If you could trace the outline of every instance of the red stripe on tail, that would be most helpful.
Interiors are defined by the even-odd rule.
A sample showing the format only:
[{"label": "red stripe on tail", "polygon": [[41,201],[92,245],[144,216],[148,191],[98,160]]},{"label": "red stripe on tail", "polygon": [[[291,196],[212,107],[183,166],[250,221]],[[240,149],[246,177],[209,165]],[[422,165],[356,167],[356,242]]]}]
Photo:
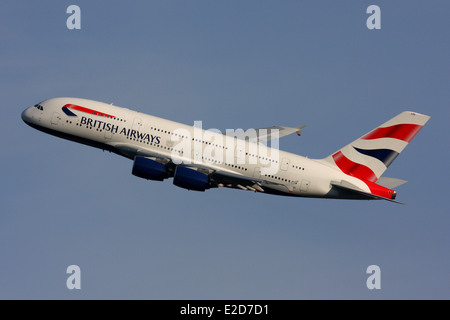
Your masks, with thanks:
[{"label": "red stripe on tail", "polygon": [[378,179],[375,174],[371,169],[366,166],[356,163],[350,160],[340,151],[339,151],[332,156],[337,166],[339,167],[341,171],[349,175],[368,181],[374,182]]},{"label": "red stripe on tail", "polygon": [[410,142],[419,131],[421,130],[422,126],[414,124],[398,124],[393,126],[377,128],[364,136],[361,139],[369,140],[381,138],[392,138],[402,140],[408,142]]}]

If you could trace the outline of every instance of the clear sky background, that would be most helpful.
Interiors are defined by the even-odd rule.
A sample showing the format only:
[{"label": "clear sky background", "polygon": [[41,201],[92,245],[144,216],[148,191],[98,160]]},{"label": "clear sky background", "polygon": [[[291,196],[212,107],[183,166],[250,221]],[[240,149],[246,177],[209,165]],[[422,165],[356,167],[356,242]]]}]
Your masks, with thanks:
[{"label": "clear sky background", "polygon": [[[449,175],[450,35],[450,1],[199,1],[1,1],[0,6],[0,73],[1,121],[0,294],[1,299],[427,299],[450,299]],[[176,188],[171,181],[151,182],[130,175],[132,162],[124,158],[38,132],[24,124],[19,115],[26,108],[47,98],[67,96],[95,99],[188,124],[202,119],[204,128],[255,128],[276,125],[308,125],[301,137],[293,136],[282,138],[279,148],[313,158],[324,157],[406,109],[433,117],[384,174],[410,181],[398,189],[398,199],[407,205],[385,202],[290,198],[219,188],[202,193]],[[81,290],[66,289],[66,267],[75,264],[81,268]],[[381,30],[368,30],[366,8],[373,3],[381,7]],[[81,30],[66,29],[67,9],[72,3],[81,7]],[[381,267],[381,290],[368,290],[366,268],[372,264]]]}]

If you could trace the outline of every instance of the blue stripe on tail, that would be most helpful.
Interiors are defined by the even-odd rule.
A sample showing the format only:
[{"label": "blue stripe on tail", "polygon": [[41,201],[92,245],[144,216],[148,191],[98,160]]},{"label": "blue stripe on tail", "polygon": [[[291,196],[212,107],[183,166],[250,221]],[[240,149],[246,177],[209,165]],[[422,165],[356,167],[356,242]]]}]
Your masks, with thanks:
[{"label": "blue stripe on tail", "polygon": [[388,149],[377,149],[367,150],[354,147],[353,148],[362,154],[373,157],[383,162],[387,168],[394,161],[399,154],[398,152]]}]

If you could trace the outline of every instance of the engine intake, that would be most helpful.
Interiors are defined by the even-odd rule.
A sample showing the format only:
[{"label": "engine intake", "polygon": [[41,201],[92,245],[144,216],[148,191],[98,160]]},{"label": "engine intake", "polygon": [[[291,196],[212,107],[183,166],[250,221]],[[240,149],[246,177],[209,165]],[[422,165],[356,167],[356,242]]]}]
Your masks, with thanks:
[{"label": "engine intake", "polygon": [[168,174],[166,165],[151,159],[143,157],[135,157],[132,172],[133,175],[146,179],[151,180],[163,181],[164,179],[168,177]]},{"label": "engine intake", "polygon": [[200,191],[204,191],[210,188],[210,183],[208,175],[189,168],[177,166],[175,172],[173,182],[173,184],[179,187],[184,188],[190,190]]}]

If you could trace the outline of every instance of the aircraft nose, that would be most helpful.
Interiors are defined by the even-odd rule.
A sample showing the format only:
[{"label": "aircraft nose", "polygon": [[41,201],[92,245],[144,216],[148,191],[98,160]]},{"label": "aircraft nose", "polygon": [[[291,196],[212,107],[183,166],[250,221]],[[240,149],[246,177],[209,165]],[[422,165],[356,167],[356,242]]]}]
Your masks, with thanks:
[{"label": "aircraft nose", "polygon": [[28,122],[32,119],[31,108],[33,107],[30,107],[26,109],[22,112],[21,117],[24,122]]}]

